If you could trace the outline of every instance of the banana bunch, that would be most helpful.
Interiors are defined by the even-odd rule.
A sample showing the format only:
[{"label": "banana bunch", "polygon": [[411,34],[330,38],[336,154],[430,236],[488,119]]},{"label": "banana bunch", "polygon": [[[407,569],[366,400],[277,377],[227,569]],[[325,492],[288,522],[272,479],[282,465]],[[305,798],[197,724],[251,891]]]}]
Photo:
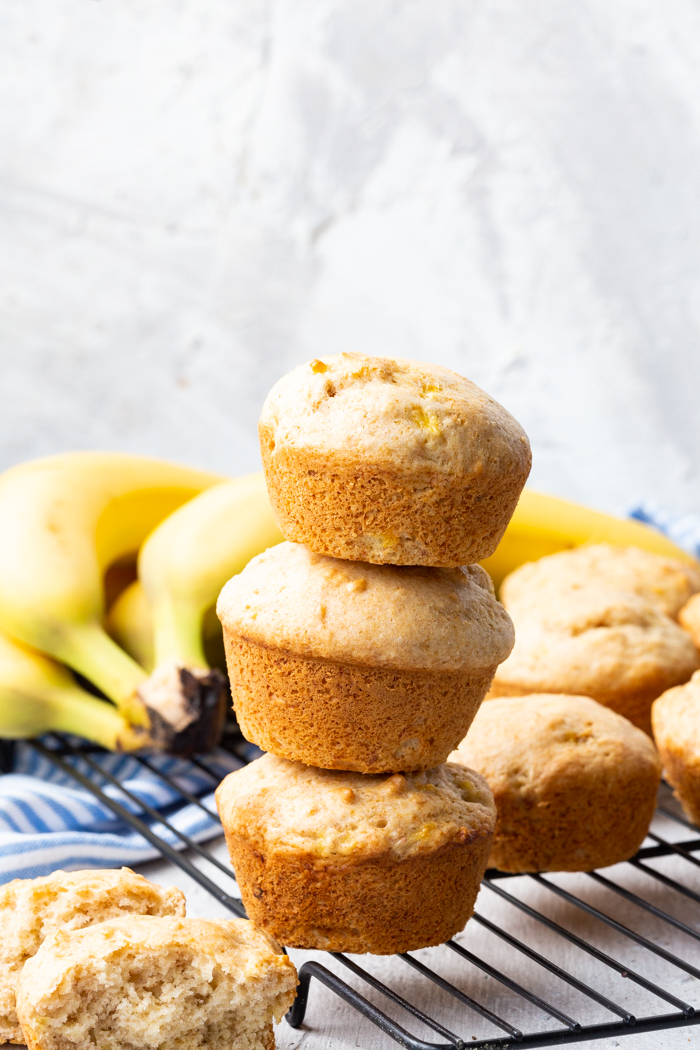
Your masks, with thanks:
[{"label": "banana bunch", "polygon": [[114,453],[75,453],[44,458],[10,469],[0,479],[0,630],[14,641],[41,652],[79,672],[115,703],[117,712],[134,730],[150,732],[153,721],[159,719],[161,706],[167,718],[172,707],[171,697],[159,697],[152,711],[139,693],[149,675],[106,634],[103,626],[104,604],[103,576],[110,565],[136,553],[148,534],[168,515],[203,490],[221,481],[221,477],[156,460]]},{"label": "banana bunch", "polygon": [[[224,721],[228,681],[219,668],[210,668],[205,649],[205,639],[222,635],[213,610],[220,590],[229,578],[240,571],[254,555],[284,539],[274,521],[263,476],[259,474],[221,483],[204,491],[164,520],[149,536],[138,555],[138,578],[119,598],[110,612],[107,628],[135,658],[154,670],[138,691],[152,712],[157,698],[165,692],[190,699],[170,722],[179,728],[175,744],[180,753],[206,750],[213,745]],[[151,715],[154,741],[166,744],[168,728]]]},{"label": "banana bunch", "polygon": [[263,475],[256,474],[216,485],[195,498],[167,518],[147,539],[140,551],[138,561],[138,576],[153,618],[154,662],[156,666],[177,662],[194,668],[207,666],[202,640],[202,629],[205,613],[214,606],[224,584],[234,575],[240,572],[255,555],[284,539],[274,520]]},{"label": "banana bunch", "polygon": [[[201,640],[222,584],[255,554],[283,538],[275,526],[261,475],[229,482],[211,474],[147,458],[110,453],[76,453],[42,459],[14,468],[0,478],[0,736],[21,737],[56,728],[79,733],[116,750],[150,745],[181,756],[208,749],[218,741],[225,716],[226,682],[219,670],[210,670]],[[125,590],[110,616],[112,638],[105,628],[105,573],[135,558],[140,549],[142,581]],[[113,702],[107,704],[80,688],[66,667],[78,672]],[[131,642],[140,630],[143,644],[120,646],[121,635]]]},{"label": "banana bunch", "polygon": [[64,666],[39,653],[0,635],[0,735],[5,738],[16,739],[31,737],[49,731],[61,731],[83,736],[111,750],[129,751],[149,744],[147,731],[131,726],[112,704],[103,702],[82,689]]},{"label": "banana bunch", "polygon": [[480,564],[488,571],[497,589],[508,574],[525,562],[534,561],[544,556],[585,544],[606,542],[614,546],[635,546],[666,556],[689,561],[693,558],[658,531],[637,521],[616,518],[558,498],[534,492],[526,488],[522,494],[513,516],[495,553]]},{"label": "banana bunch", "polygon": [[[110,606],[105,621],[105,627],[109,635],[138,663],[150,673],[155,668],[155,651],[153,614],[140,581],[136,579],[123,588]],[[205,613],[202,619],[202,647],[209,667],[225,670],[225,656],[221,623],[216,614],[216,608],[213,604]]]},{"label": "banana bunch", "polygon": [[214,608],[219,592],[228,579],[242,570],[251,558],[284,538],[274,522],[262,473],[212,487],[173,514],[150,535],[139,556],[138,578],[121,592],[111,607],[106,620],[107,631],[122,648],[147,670],[173,662],[192,667],[224,667],[222,630]]}]

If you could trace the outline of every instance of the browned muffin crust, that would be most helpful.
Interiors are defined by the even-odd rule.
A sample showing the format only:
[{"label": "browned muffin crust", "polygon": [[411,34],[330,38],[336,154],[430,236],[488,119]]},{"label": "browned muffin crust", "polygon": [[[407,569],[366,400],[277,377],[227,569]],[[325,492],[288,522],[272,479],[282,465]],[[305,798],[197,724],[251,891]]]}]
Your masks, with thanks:
[{"label": "browned muffin crust", "polygon": [[623,717],[587,697],[545,694],[492,700],[481,707],[467,736],[450,759],[471,765],[485,777],[494,794],[498,816],[489,865],[510,872],[558,871],[585,871],[617,863],[631,857],[643,842],[654,812],[661,771],[661,762],[649,737]]},{"label": "browned muffin crust", "polygon": [[478,565],[454,570],[350,563],[310,553],[302,544],[283,543],[261,554],[225,586],[219,600],[234,706],[243,734],[266,751],[317,767],[373,773],[420,769],[439,765],[464,736],[500,662],[513,647],[512,625],[502,606],[495,600],[489,578]]},{"label": "browned muffin crust", "polygon": [[266,399],[259,425],[262,459],[273,509],[281,530],[288,539],[304,543],[316,552],[351,560],[402,565],[456,566],[477,561],[494,552],[513,511],[530,470],[531,456],[527,437],[511,415],[471,382],[440,366],[353,354],[342,354],[306,363],[279,381]]},{"label": "browned muffin crust", "polygon": [[415,857],[396,864],[378,861],[335,871],[329,867],[315,868],[307,856],[296,861],[277,859],[270,863],[244,836],[227,834],[227,843],[239,886],[247,888],[246,907],[251,919],[289,947],[354,953],[395,954],[443,943],[462,930],[471,916],[491,847],[486,837],[478,840],[467,850],[463,844],[445,846],[433,855]]},{"label": "browned muffin crust", "polygon": [[445,761],[456,742],[465,735],[491,683],[495,667],[481,673],[410,671],[356,666],[302,656],[225,635],[226,653],[237,720],[244,736],[265,751],[326,769],[355,770],[364,774],[428,769]]},{"label": "browned muffin crust", "polygon": [[696,672],[689,682],[669,690],[657,699],[652,706],[652,724],[654,738],[660,754],[666,776],[689,819],[696,824],[700,824],[700,672]]},{"label": "browned muffin crust", "polygon": [[441,943],[462,929],[472,911],[489,852],[495,817],[491,794],[481,776],[456,764],[414,775],[366,776],[313,769],[269,754],[227,777],[217,791],[217,803],[244,904],[254,922],[290,947],[361,953],[390,954]]}]

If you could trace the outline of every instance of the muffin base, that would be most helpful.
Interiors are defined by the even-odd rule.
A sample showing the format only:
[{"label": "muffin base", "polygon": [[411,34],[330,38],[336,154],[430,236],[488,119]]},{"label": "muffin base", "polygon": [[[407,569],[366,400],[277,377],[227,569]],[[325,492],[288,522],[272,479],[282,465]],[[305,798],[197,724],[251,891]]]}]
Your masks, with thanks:
[{"label": "muffin base", "polygon": [[474,563],[493,554],[512,515],[529,472],[529,460],[523,455],[522,470],[483,471],[462,477],[423,469],[408,472],[369,466],[357,461],[325,463],[320,455],[285,450],[273,456],[274,440],[264,427],[260,427],[261,451],[270,499],[277,523],[286,539],[306,544],[313,552],[349,560],[383,564],[452,567]]},{"label": "muffin base", "polygon": [[471,915],[487,863],[492,835],[479,834],[470,842],[449,844],[430,854],[398,861],[388,858],[335,866],[323,863],[311,854],[294,859],[263,855],[252,843],[238,834],[225,835],[242,898],[250,919],[288,947],[354,953],[395,954],[442,943],[461,931]]},{"label": "muffin base", "polygon": [[563,871],[588,871],[625,861],[635,854],[644,840],[655,810],[659,778],[647,775],[642,782],[637,778],[617,781],[612,790],[607,784],[597,791],[595,785],[563,783],[560,794],[550,791],[546,796],[529,801],[503,793],[494,792],[498,815],[489,865],[508,872]]},{"label": "muffin base", "polygon": [[479,673],[410,671],[352,665],[301,656],[290,651],[256,644],[223,630],[235,712],[243,735],[265,751],[318,768],[357,771],[363,773],[400,772],[431,768],[442,763],[466,735],[497,668],[479,669]]}]

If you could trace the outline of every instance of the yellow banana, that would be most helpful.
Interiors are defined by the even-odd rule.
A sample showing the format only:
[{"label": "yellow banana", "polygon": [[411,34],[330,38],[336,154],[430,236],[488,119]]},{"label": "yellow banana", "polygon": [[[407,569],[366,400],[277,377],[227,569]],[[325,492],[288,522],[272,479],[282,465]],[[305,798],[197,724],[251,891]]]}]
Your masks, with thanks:
[{"label": "yellow banana", "polygon": [[130,722],[146,727],[153,721],[138,693],[147,677],[145,671],[108,637],[103,627],[103,573],[110,564],[136,551],[145,538],[164,518],[201,491],[221,481],[219,476],[148,458],[114,453],[82,453],[57,455],[15,467],[0,477],[0,628],[11,637],[52,656],[80,672],[103,691]]},{"label": "yellow banana", "polygon": [[[152,612],[140,581],[136,580],[121,591],[109,609],[105,623],[106,630],[117,643],[122,648],[145,669],[151,673],[155,665],[154,633]],[[202,628],[204,654],[209,666],[225,670],[225,658],[221,625],[213,604],[204,614]]]},{"label": "yellow banana", "polygon": [[606,542],[616,546],[635,546],[670,557],[691,561],[693,558],[658,531],[637,521],[617,518],[558,498],[534,492],[526,488],[522,494],[513,516],[495,553],[481,563],[489,573],[497,588],[508,574],[523,563],[536,560],[546,555],[588,543]]},{"label": "yellow banana", "polygon": [[61,731],[79,735],[112,750],[131,750],[142,746],[149,741],[144,731],[135,729],[123,718],[112,704],[98,699],[79,687],[68,670],[61,665],[39,653],[0,635],[0,737],[16,739],[28,738],[50,731]]},{"label": "yellow banana", "polygon": [[155,668],[154,655],[153,624],[151,611],[140,581],[135,580],[120,593],[109,609],[105,619],[105,629],[112,639],[143,668],[150,673]]},{"label": "yellow banana", "polygon": [[[111,629],[124,638],[127,645],[155,666],[148,680],[139,690],[151,712],[151,724],[157,738],[161,726],[152,713],[158,706],[155,698],[178,693],[188,700],[178,720],[178,747],[204,751],[213,741],[205,734],[207,726],[223,726],[227,696],[227,679],[218,668],[210,668],[204,648],[204,622],[226,580],[243,568],[253,555],[284,539],[274,523],[263,476],[256,475],[215,485],[170,515],[148,538],[139,553],[138,570],[142,592],[132,585],[113,611],[110,619]],[[177,723],[174,714],[169,722]]]},{"label": "yellow banana", "polygon": [[203,619],[206,611],[214,605],[222,586],[257,554],[284,539],[273,518],[263,475],[257,474],[220,484],[208,489],[171,515],[149,536],[141,549],[138,560],[138,575],[152,613],[154,636],[154,662],[156,667],[174,663],[192,668],[204,668],[208,666],[203,647]]}]

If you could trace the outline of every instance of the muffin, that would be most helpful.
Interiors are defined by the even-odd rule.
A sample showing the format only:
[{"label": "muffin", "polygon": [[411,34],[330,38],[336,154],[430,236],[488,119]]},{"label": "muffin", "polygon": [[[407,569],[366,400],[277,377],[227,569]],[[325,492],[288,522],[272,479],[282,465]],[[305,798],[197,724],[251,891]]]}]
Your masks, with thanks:
[{"label": "muffin", "polygon": [[80,931],[58,930],[49,935],[33,959],[26,964],[18,987],[17,1010],[29,1050],[111,1050],[115,1048],[184,1047],[205,1050],[275,1050],[272,1020],[279,1021],[293,1002],[297,982],[295,967],[273,940],[244,919],[220,920],[161,918],[135,916],[102,923]]},{"label": "muffin", "polygon": [[689,819],[700,826],[700,672],[696,672],[688,683],[669,690],[657,699],[652,706],[652,724],[654,738],[660,754],[666,776]]},{"label": "muffin", "polygon": [[649,737],[615,712],[584,696],[538,695],[494,700],[482,706],[467,736],[450,759],[470,765],[485,777],[494,795],[498,814],[489,865],[508,872],[585,871],[625,861],[637,851],[644,839],[653,815],[661,771],[661,762]]},{"label": "muffin", "polygon": [[474,384],[451,371],[436,365],[352,353],[325,357],[300,366],[277,382],[267,397],[259,423],[261,453],[271,501],[279,527],[287,539],[307,544],[312,551],[344,559],[377,563],[452,567],[475,562],[493,553],[514,510],[530,470],[531,456],[527,435],[509,413]]},{"label": "muffin", "polygon": [[696,568],[636,549],[614,549],[603,545],[558,553],[519,568],[504,580],[500,595],[515,624],[516,642],[510,657],[497,669],[490,696],[526,695],[533,693],[565,693],[590,696],[621,714],[650,735],[651,731],[650,711],[653,700],[670,687],[685,682],[700,665],[700,656],[689,634],[672,619],[696,581]]},{"label": "muffin", "polygon": [[0,1011],[0,1042],[24,1043],[15,1009],[15,990],[23,966],[39,949],[44,939],[55,930],[74,931],[90,925],[129,914],[141,914],[153,916],[185,916],[185,897],[176,887],[166,889],[149,881],[125,867],[119,870],[95,870],[72,872],[57,871],[48,876],[29,880],[14,880],[0,887]]},{"label": "muffin", "polygon": [[508,607],[530,608],[539,604],[545,591],[559,594],[590,584],[604,584],[614,590],[630,592],[658,606],[660,611],[674,619],[693,594],[700,591],[700,567],[697,562],[678,560],[635,547],[616,547],[602,543],[586,545],[557,553],[523,565],[509,575],[502,585],[501,598]]},{"label": "muffin", "polygon": [[682,627],[689,632],[696,647],[700,648],[700,594],[693,594],[681,609],[678,615],[678,620]]},{"label": "muffin", "polygon": [[471,915],[489,853],[496,815],[491,792],[480,775],[455,763],[419,773],[375,776],[317,769],[267,754],[244,768],[228,775],[217,790],[217,805],[243,901],[252,920],[290,947],[357,953],[393,954],[441,943],[461,930]]},{"label": "muffin", "polygon": [[304,545],[285,542],[259,555],[224,587],[218,602],[236,715],[243,734],[266,751],[317,767],[373,773],[430,768],[444,760],[465,734],[498,666],[513,646],[512,623],[495,598],[489,577],[478,565],[457,569],[381,566],[339,560],[311,553]]}]

